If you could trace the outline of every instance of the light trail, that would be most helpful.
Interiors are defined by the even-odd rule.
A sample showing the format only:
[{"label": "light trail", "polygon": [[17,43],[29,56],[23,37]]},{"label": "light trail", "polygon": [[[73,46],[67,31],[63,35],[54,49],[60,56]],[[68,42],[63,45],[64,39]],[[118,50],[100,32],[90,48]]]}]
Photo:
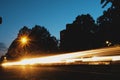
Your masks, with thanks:
[{"label": "light trail", "polygon": [[[119,57],[120,53],[120,47],[110,47],[112,48],[108,48],[98,49],[85,51],[77,52],[70,53],[57,55],[52,56],[42,57],[36,58],[24,59],[20,61],[14,62],[7,62],[2,64],[2,66],[6,66],[19,65],[27,65],[42,64],[55,64],[62,63],[60,64],[64,63],[62,64],[67,63],[69,63],[77,61],[87,62],[88,61],[119,61],[120,59],[120,55]],[[117,51],[117,55],[116,56],[115,53],[113,52]],[[110,56],[111,55],[115,55],[115,56]],[[106,54],[107,56],[104,55]],[[93,57],[96,56],[98,57]],[[108,55],[109,54],[109,57]]]},{"label": "light trail", "polygon": [[100,57],[95,57],[82,59],[81,61],[84,62],[97,61],[120,61],[120,56],[104,56]]}]

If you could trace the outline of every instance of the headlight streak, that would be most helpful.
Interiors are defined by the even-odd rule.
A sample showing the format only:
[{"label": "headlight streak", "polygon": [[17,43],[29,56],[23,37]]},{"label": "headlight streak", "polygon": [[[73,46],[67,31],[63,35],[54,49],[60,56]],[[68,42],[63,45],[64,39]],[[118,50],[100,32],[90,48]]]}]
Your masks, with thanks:
[{"label": "headlight streak", "polygon": [[[98,56],[103,54],[102,53],[106,52],[106,53],[108,52],[120,50],[120,47],[114,47],[110,48],[107,48],[92,50],[77,52],[70,53],[57,55],[52,56],[42,57],[36,58],[24,59],[20,61],[14,62],[10,62],[2,63],[2,66],[6,66],[21,65],[27,65],[42,64],[51,64],[64,63],[62,64],[67,63],[73,63],[77,61],[85,62],[98,61],[120,61],[120,57],[119,55],[117,56],[118,55],[114,56]],[[105,55],[104,53],[103,55]],[[97,57],[94,57],[95,56]]]}]

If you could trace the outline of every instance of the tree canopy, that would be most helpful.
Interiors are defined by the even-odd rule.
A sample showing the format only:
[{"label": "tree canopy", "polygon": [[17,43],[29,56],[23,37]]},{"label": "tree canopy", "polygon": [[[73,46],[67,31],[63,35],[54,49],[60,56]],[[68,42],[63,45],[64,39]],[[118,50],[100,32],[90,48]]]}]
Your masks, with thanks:
[{"label": "tree canopy", "polygon": [[[8,58],[18,58],[22,56],[31,55],[39,55],[45,53],[49,53],[56,52],[58,49],[58,41],[53,35],[52,37],[48,30],[44,27],[37,25],[36,25],[31,29],[29,29],[29,28],[25,26],[19,30],[18,36],[17,37],[12,43],[10,46],[6,55],[10,57]],[[29,39],[28,43],[24,44],[24,46],[19,45],[23,43],[20,42],[20,38],[22,37],[25,36]]]},{"label": "tree canopy", "polygon": [[101,0],[101,4],[103,4],[102,8],[103,7],[104,8],[108,3],[112,3],[111,8],[120,8],[120,0]]},{"label": "tree canopy", "polygon": [[94,39],[93,34],[94,36],[96,26],[95,23],[94,19],[90,16],[92,15],[86,14],[87,15],[82,14],[82,15],[77,16],[75,20],[72,24],[67,24],[66,26],[66,30],[61,31],[61,45],[60,45],[62,50],[65,51],[75,51],[82,50],[91,49],[93,45],[92,42],[93,40],[94,42]]},{"label": "tree canopy", "polygon": [[120,39],[118,35],[120,35],[120,21],[119,23],[120,19],[120,0],[101,0],[101,4],[102,3],[106,2],[105,3],[103,7],[105,7],[109,2],[112,3],[111,7],[107,9],[107,10],[103,12],[103,16],[102,14],[97,20],[97,24],[99,25],[99,31],[100,29],[99,33],[100,35],[98,36],[102,38],[100,39],[104,42],[107,40],[111,42],[113,44],[111,45],[120,44]]}]

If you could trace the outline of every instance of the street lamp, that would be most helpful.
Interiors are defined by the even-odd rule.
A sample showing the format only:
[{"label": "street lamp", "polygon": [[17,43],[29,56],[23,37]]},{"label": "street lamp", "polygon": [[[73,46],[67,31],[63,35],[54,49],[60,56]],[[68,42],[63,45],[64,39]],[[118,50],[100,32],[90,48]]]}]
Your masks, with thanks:
[{"label": "street lamp", "polygon": [[23,47],[29,44],[30,39],[26,36],[21,36],[19,41],[20,41],[21,46]]},{"label": "street lamp", "polygon": [[109,41],[107,41],[105,42],[107,46],[110,46],[112,43]]},{"label": "street lamp", "polygon": [[28,40],[28,39],[25,35],[23,38],[22,36],[20,40],[22,44],[27,44]]},{"label": "street lamp", "polygon": [[25,36],[21,36],[19,39],[20,46],[22,49],[24,53],[25,56],[27,53],[26,47],[29,46],[30,41],[29,37],[24,35]]}]

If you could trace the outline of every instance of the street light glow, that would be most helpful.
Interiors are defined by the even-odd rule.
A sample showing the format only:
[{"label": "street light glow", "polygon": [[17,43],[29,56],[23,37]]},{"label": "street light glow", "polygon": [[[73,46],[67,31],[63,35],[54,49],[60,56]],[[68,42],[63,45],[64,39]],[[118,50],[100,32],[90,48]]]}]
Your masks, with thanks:
[{"label": "street light glow", "polygon": [[21,36],[18,41],[21,47],[23,47],[27,45],[29,45],[30,39],[29,40],[28,36],[24,36],[26,35],[22,36]]},{"label": "street light glow", "polygon": [[22,44],[27,44],[28,40],[28,39],[25,35],[23,38],[22,36],[20,40]]}]

